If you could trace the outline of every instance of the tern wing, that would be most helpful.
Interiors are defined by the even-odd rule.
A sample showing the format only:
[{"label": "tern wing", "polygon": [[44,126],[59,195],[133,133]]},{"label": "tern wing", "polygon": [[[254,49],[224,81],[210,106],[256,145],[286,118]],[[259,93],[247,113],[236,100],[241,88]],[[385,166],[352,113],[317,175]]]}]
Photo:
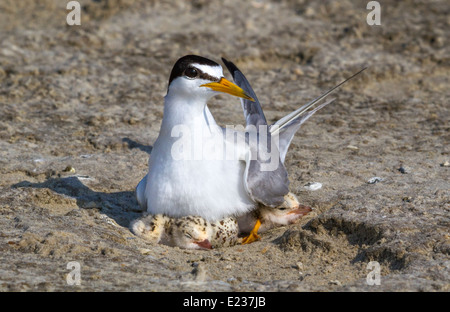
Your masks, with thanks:
[{"label": "tern wing", "polygon": [[276,207],[280,205],[284,202],[284,197],[289,191],[289,181],[287,171],[280,159],[278,150],[276,145],[271,144],[272,139],[268,130],[266,134],[263,138],[260,137],[261,133],[258,133],[258,140],[268,141],[268,145],[262,144],[258,142],[248,142],[249,148],[246,158],[246,165],[244,173],[244,187],[251,198],[255,201],[270,207]]},{"label": "tern wing", "polygon": [[260,125],[267,125],[267,122],[261,106],[257,98],[255,93],[250,84],[244,75],[237,67],[235,64],[222,58],[223,63],[224,63],[230,72],[232,76],[235,83],[245,91],[248,95],[252,97],[255,101],[253,102],[249,100],[241,98],[241,102],[245,117],[247,125],[253,125],[257,127]]},{"label": "tern wing", "polygon": [[147,211],[147,200],[145,195],[145,191],[147,184],[147,174],[139,183],[136,188],[135,191],[136,198],[140,207],[143,211]]},{"label": "tern wing", "polygon": [[298,109],[277,121],[277,122],[269,127],[272,136],[279,135],[279,148],[281,160],[284,164],[285,156],[293,137],[303,123],[308,119],[316,112],[327,105],[333,102],[336,99],[332,99],[322,104],[311,110],[308,110],[316,104],[327,97],[332,92],[343,84],[356,76],[366,69],[366,67],[327,91],[318,97],[309,102]]},{"label": "tern wing", "polygon": [[[249,147],[246,157],[246,165],[244,173],[244,186],[248,194],[253,200],[266,206],[275,207],[281,205],[284,201],[284,197],[289,191],[289,183],[287,171],[280,159],[278,150],[276,145],[271,144],[272,138],[268,128],[266,119],[259,101],[253,89],[243,73],[239,70],[235,64],[222,58],[222,60],[232,75],[234,82],[256,101],[253,102],[245,99],[241,99],[241,103],[246,121],[247,131],[246,142]],[[256,138],[256,141],[252,141],[249,137]],[[262,125],[267,127],[258,127]]]},{"label": "tern wing", "polygon": [[[311,110],[308,110],[337,88],[366,69],[366,67],[326,92],[317,98],[304,105],[295,111],[289,114],[270,126],[267,132],[267,142],[279,139],[275,147],[271,146],[271,157],[269,161],[277,161],[278,165],[274,170],[263,170],[263,166],[267,167],[268,161],[260,158],[261,152],[265,153],[259,144],[250,147],[247,155],[244,176],[244,182],[246,190],[252,199],[267,206],[275,207],[283,203],[284,197],[289,191],[289,182],[287,173],[284,163],[286,153],[293,137],[303,123],[319,110],[334,101],[334,98],[328,101]],[[267,124],[263,111],[254,91],[246,78],[236,65],[222,58],[222,60],[232,75],[234,82],[255,100],[254,102],[245,99],[241,99],[241,103],[243,108],[248,130],[248,126],[252,125],[257,127],[258,143],[261,134],[258,126]],[[272,159],[276,152],[277,160]]]},{"label": "tern wing", "polygon": [[293,138],[295,134],[303,123],[307,120],[316,112],[327,105],[333,102],[336,99],[331,99],[326,102],[309,111],[305,111],[316,103],[315,102],[307,106],[305,105],[300,108],[301,112],[295,115],[293,119],[289,119],[283,120],[285,118],[289,116],[289,115],[281,119],[274,124],[269,127],[271,135],[275,136],[277,133],[279,136],[279,149],[281,162],[284,163],[285,157],[288,149]]}]

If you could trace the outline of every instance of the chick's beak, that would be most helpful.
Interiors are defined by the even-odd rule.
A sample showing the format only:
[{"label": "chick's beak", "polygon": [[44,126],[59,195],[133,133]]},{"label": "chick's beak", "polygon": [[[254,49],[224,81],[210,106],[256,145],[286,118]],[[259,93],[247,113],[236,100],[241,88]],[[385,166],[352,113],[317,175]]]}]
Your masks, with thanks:
[{"label": "chick's beak", "polygon": [[212,245],[208,239],[205,239],[205,240],[197,242],[194,243],[196,244],[203,249],[211,249],[213,248]]},{"label": "chick's beak", "polygon": [[299,215],[303,216],[308,214],[308,213],[312,211],[312,209],[310,207],[302,205],[299,205],[297,208],[292,210],[287,213],[288,215],[290,214]]},{"label": "chick's beak", "polygon": [[254,102],[255,100],[251,97],[241,88],[235,84],[226,79],[227,78],[222,77],[219,82],[213,82],[201,85],[200,87],[208,87],[215,91],[227,93],[231,95],[247,99]]}]

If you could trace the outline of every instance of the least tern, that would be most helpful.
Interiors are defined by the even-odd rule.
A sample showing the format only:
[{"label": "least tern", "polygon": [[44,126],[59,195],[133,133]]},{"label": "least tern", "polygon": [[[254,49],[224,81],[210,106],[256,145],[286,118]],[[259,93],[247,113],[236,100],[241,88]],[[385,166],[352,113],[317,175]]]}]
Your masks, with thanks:
[{"label": "least tern", "polygon": [[[261,206],[275,208],[284,204],[289,191],[288,175],[284,163],[286,153],[294,135],[301,125],[316,112],[333,101],[328,101],[314,108],[317,103],[354,75],[317,98],[284,117],[272,125],[268,126],[260,104],[253,90],[244,75],[233,63],[223,60],[230,71],[236,84],[229,81],[224,77],[222,67],[217,63],[201,56],[188,55],[179,59],[175,64],[170,75],[167,95],[164,100],[164,113],[159,135],[153,146],[149,161],[149,171],[136,187],[137,200],[142,209],[152,214],[162,214],[172,217],[199,216],[208,221],[213,222],[231,216],[243,216]],[[240,98],[247,124],[244,130],[232,130],[233,135],[228,136],[230,130],[219,126],[214,119],[207,105],[207,100],[220,93],[227,93]],[[231,149],[234,153],[235,158],[206,159],[190,153],[180,157],[178,149],[173,149],[180,139],[192,133],[205,146],[223,146],[225,150]],[[257,238],[257,228],[261,222],[257,222],[251,236],[246,242],[251,242]],[[275,160],[266,156],[270,148],[270,155],[276,155]],[[182,152],[191,151],[184,144]],[[256,137],[256,141],[249,142],[249,137]],[[241,138],[237,143],[236,138]],[[276,166],[271,166],[274,161]]]},{"label": "least tern", "polygon": [[[173,148],[181,138],[174,134],[174,129],[181,125],[192,134],[196,133],[205,134],[203,141],[204,145],[217,145],[217,140],[222,140],[224,144],[234,144],[226,141],[223,135],[225,130],[216,123],[206,104],[211,97],[220,93],[226,93],[236,96],[251,99],[241,88],[224,78],[222,67],[214,61],[198,56],[189,55],[179,59],[175,64],[170,75],[168,90],[164,100],[164,113],[159,135],[153,146],[149,161],[149,173],[141,180],[136,189],[136,194],[138,202],[142,209],[152,214],[164,214],[172,217],[193,216],[200,216],[209,221],[214,221],[222,219],[228,216],[239,215],[253,210],[257,205],[245,189],[243,178],[246,164],[239,159],[226,160],[218,159],[185,158],[178,159],[178,154]],[[245,155],[245,145],[236,146],[236,153]]]}]

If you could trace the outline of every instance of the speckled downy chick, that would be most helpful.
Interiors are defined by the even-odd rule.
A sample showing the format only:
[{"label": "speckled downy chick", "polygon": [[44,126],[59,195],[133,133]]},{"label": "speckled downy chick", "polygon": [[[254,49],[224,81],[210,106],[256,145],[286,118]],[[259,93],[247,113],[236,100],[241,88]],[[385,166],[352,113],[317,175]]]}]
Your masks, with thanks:
[{"label": "speckled downy chick", "polygon": [[211,240],[212,244],[215,248],[218,247],[227,247],[235,245],[238,241],[238,236],[239,232],[237,219],[232,217],[228,217],[219,221],[210,223],[213,230]]},{"label": "speckled downy chick", "polygon": [[161,214],[156,215],[152,215],[145,212],[140,218],[133,220],[130,224],[130,229],[135,235],[140,237],[148,241],[155,243],[159,243],[165,232],[165,227],[168,222],[171,219]]},{"label": "speckled downy chick", "polygon": [[238,239],[238,226],[235,218],[228,218],[215,222],[209,222],[200,217],[194,216],[189,216],[177,218],[171,218],[160,214],[156,215],[147,214],[142,217],[132,222],[130,227],[134,234],[147,240],[157,243],[188,249],[209,249],[235,245]]},{"label": "speckled downy chick", "polygon": [[[243,239],[243,244],[247,243],[246,239],[250,238],[250,242],[259,239],[257,232],[263,232],[278,226],[286,225],[295,223],[302,217],[309,213],[312,209],[309,207],[300,204],[296,196],[291,192],[285,195],[284,203],[276,208],[261,206],[257,209],[240,217],[237,219],[238,223],[239,231],[242,234],[251,234]],[[255,223],[260,224],[255,227]]]},{"label": "speckled downy chick", "polygon": [[212,249],[211,238],[213,234],[213,229],[209,223],[201,217],[187,216],[188,217],[170,218],[165,228],[165,234],[161,239],[160,243],[170,246],[176,246],[187,249]]}]

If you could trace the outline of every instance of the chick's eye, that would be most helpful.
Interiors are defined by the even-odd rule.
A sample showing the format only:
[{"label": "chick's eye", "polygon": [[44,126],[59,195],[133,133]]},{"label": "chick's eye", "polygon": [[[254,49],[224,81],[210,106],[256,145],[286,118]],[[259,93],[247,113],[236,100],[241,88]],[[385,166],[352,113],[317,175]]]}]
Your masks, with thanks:
[{"label": "chick's eye", "polygon": [[185,75],[190,78],[192,78],[196,77],[198,73],[196,69],[194,68],[187,68],[185,71]]}]

